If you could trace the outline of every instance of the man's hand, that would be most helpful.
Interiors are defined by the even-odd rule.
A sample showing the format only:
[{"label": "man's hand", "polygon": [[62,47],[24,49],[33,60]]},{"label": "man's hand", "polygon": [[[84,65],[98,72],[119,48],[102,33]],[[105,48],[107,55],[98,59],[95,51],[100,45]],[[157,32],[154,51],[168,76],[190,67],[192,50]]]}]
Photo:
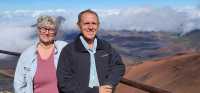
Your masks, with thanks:
[{"label": "man's hand", "polygon": [[104,86],[100,86],[99,89],[99,93],[112,93],[112,86],[108,85],[102,85]]}]

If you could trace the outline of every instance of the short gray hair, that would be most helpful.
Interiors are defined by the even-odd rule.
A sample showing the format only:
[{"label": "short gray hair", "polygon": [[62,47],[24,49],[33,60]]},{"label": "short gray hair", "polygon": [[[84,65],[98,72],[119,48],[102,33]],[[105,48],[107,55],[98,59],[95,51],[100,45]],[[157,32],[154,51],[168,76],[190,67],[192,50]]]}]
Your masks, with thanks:
[{"label": "short gray hair", "polygon": [[47,26],[45,25],[49,26],[47,25],[52,25],[56,27],[57,25],[56,18],[51,16],[45,15],[38,17],[37,21],[37,25],[38,27],[43,26]]},{"label": "short gray hair", "polygon": [[98,23],[101,23],[99,21],[99,17],[97,13],[94,11],[90,9],[86,9],[88,10],[85,10],[79,13],[78,18],[77,24],[78,22],[78,24],[81,22],[81,18],[83,14],[88,13],[94,14],[97,18]]}]

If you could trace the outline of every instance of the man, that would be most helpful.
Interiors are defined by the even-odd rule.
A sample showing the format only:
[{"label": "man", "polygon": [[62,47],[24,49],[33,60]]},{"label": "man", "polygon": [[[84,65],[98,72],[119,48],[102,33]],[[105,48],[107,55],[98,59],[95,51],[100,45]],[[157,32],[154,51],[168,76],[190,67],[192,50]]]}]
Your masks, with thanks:
[{"label": "man", "polygon": [[62,93],[112,93],[115,87],[119,82],[123,75],[125,70],[125,67],[121,60],[121,58],[117,52],[113,49],[109,43],[97,37],[96,34],[99,28],[99,18],[95,11],[89,10],[85,10],[80,13],[78,17],[78,21],[77,24],[80,30],[81,34],[77,37],[75,41],[71,43],[62,50],[59,60],[57,74],[58,78],[58,82],[59,92]]}]

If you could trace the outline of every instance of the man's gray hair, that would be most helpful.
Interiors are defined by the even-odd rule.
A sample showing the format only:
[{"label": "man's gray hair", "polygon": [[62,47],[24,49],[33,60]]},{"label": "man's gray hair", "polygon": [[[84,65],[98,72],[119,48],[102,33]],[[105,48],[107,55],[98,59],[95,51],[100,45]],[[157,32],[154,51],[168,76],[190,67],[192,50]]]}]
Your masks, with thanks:
[{"label": "man's gray hair", "polygon": [[81,22],[81,18],[83,14],[88,13],[94,14],[97,18],[98,24],[99,22],[99,18],[98,14],[94,11],[90,9],[86,9],[88,10],[85,10],[79,13],[78,18],[77,24],[79,24]]}]

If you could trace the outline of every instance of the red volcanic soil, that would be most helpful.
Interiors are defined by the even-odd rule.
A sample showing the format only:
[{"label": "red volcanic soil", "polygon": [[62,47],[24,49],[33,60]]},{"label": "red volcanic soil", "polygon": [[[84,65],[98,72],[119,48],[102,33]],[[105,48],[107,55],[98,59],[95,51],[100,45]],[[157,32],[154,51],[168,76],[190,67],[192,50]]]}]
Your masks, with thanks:
[{"label": "red volcanic soil", "polygon": [[[176,55],[159,59],[160,60],[147,61],[141,64],[134,66],[131,67],[129,66],[126,72],[125,78],[152,86],[163,89],[171,91],[173,93],[200,93],[200,53],[188,53],[186,54],[182,53]],[[116,92],[114,93],[148,93],[141,90],[137,89],[121,84],[118,84],[120,85],[116,88]]]}]

